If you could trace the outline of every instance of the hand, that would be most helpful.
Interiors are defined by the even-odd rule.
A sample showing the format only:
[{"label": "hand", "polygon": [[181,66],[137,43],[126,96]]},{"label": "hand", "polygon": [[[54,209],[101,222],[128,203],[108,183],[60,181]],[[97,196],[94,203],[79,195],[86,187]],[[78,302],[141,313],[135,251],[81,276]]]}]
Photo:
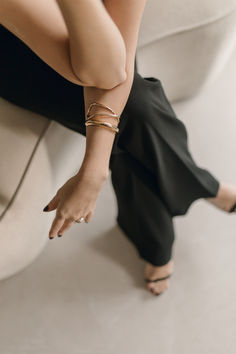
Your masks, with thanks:
[{"label": "hand", "polygon": [[88,223],[92,216],[95,208],[97,199],[103,185],[107,177],[90,176],[79,171],[76,175],[72,177],[59,189],[54,197],[44,209],[44,211],[51,211],[57,209],[56,214],[49,232],[49,239],[53,238],[57,235],[63,236],[61,235],[74,224],[74,222],[82,217],[84,217],[86,223]]}]

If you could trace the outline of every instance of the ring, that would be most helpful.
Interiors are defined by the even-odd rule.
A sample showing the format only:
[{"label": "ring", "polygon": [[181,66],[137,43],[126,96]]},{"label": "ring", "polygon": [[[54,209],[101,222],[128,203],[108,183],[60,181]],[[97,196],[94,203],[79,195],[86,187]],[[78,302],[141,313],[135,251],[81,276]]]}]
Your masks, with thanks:
[{"label": "ring", "polygon": [[79,220],[75,220],[75,222],[80,223],[85,220],[84,217],[81,217]]}]

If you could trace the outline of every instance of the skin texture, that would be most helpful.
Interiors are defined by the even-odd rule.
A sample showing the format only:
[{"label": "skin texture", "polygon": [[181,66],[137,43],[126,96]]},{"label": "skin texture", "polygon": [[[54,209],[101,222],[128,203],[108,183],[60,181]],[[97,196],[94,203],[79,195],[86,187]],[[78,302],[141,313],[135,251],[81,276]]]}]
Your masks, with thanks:
[{"label": "skin texture", "polygon": [[[80,76],[91,81],[100,82],[104,87],[110,89],[126,79],[125,65],[126,63],[126,53],[124,40],[118,28],[101,1],[95,0],[56,0],[60,7],[69,32],[71,61],[74,72]],[[96,61],[94,56],[96,52]]]},{"label": "skin texture", "polygon": [[[97,0],[57,0],[42,0],[38,1],[24,0],[0,0],[0,22],[8,29],[21,39],[44,61],[56,71],[71,82],[84,86],[94,86],[109,89],[124,81],[126,77],[125,68],[125,45],[119,30],[108,14],[102,2]],[[96,53],[96,60],[94,60],[94,53]],[[99,65],[101,63],[105,64],[103,66]]]}]

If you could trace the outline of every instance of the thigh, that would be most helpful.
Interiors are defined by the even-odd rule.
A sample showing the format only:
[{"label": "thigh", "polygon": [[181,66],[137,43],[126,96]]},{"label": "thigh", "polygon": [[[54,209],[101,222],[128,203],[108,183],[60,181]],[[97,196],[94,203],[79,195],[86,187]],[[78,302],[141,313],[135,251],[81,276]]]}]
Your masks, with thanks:
[{"label": "thigh", "polygon": [[38,1],[24,0],[0,0],[0,24],[1,24],[24,42],[28,46],[45,62],[64,77],[71,81],[80,85],[81,84],[78,79],[74,74],[71,65],[69,50],[69,37],[66,25],[56,0],[42,0]]},{"label": "thigh", "polygon": [[57,121],[65,126],[85,135],[86,130],[84,124],[85,115],[84,110],[83,87],[72,83],[60,75],[42,60],[24,43],[16,36],[12,32],[8,31],[5,27],[0,25],[0,41],[1,45],[0,66],[0,89],[2,97],[17,105],[43,115],[48,118]]}]

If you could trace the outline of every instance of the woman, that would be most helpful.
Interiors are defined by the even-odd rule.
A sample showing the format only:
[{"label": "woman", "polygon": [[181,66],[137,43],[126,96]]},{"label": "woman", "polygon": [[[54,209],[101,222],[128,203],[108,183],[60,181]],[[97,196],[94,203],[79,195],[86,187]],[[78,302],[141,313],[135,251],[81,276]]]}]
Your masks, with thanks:
[{"label": "woman", "polygon": [[[146,261],[144,273],[147,289],[157,296],[169,287],[170,278],[174,268],[172,249],[174,239],[173,216],[185,214],[193,201],[202,198],[227,212],[233,212],[236,207],[236,187],[222,183],[206,170],[196,165],[188,149],[186,129],[173,110],[165,94],[160,80],[152,77],[144,78],[137,72],[135,57],[139,29],[146,0],[103,0],[43,0],[33,3],[29,0],[0,0],[0,37],[2,46],[1,57],[1,96],[15,104],[43,115],[62,124],[86,137],[86,151],[79,171],[62,186],[43,211],[57,211],[49,232],[49,237],[61,236],[76,222],[89,222],[94,212],[97,199],[110,170],[118,208],[117,222],[128,238],[135,246],[140,257]],[[89,123],[84,119],[91,119]]]}]

